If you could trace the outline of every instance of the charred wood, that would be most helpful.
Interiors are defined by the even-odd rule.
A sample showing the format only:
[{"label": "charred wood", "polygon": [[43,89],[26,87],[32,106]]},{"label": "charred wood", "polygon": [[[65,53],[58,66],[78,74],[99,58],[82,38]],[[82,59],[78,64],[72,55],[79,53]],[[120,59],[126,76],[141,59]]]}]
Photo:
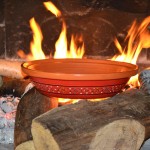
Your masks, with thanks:
[{"label": "charred wood", "polygon": [[140,84],[141,91],[142,89],[145,93],[150,94],[150,67],[149,69],[143,70],[139,75],[139,79],[141,86]]},{"label": "charred wood", "polygon": [[13,94],[15,96],[21,97],[21,96],[24,92],[27,86],[30,82],[29,80],[21,79],[17,79],[5,77],[2,77],[3,83],[1,87],[0,88],[0,95],[11,94]]},{"label": "charred wood", "polygon": [[16,147],[21,144],[25,145],[23,146],[24,148],[31,144],[32,147],[32,141],[31,143],[32,138],[31,129],[31,124],[33,119],[49,110],[50,108],[50,99],[47,97],[41,94],[34,88],[33,88],[30,90],[23,96],[18,105],[16,116],[15,127],[15,135],[14,133],[15,141],[14,140],[15,147]]}]

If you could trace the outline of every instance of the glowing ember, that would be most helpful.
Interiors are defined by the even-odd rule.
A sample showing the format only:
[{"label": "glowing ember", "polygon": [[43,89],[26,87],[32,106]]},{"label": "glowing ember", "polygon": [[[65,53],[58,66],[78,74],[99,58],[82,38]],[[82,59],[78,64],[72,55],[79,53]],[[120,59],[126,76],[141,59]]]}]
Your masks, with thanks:
[{"label": "glowing ember", "polygon": [[58,101],[60,105],[68,104],[72,104],[76,103],[80,101],[79,99],[70,99],[58,98]]},{"label": "glowing ember", "polygon": [[[116,46],[121,54],[120,55],[116,55],[111,59],[113,60],[126,62],[134,64],[136,64],[137,59],[140,53],[143,48],[149,48],[150,46],[150,40],[149,42],[150,36],[150,32],[148,28],[148,27],[150,23],[150,17],[146,17],[140,25],[138,25],[138,24],[135,20],[128,32],[127,37],[125,39],[125,43],[128,39],[128,45],[126,47],[122,48],[122,47],[117,39],[114,40]],[[128,84],[130,84],[136,87],[137,86],[139,86],[138,77],[138,75],[136,75],[129,80]]]},{"label": "glowing ember", "polygon": [[[56,50],[54,56],[54,58],[82,58],[84,54],[84,46],[82,38],[82,36],[76,36],[72,35],[70,45],[70,50],[68,50],[67,37],[67,33],[66,24],[63,18],[61,19],[62,23],[62,30],[58,39],[55,44],[55,48]],[[31,54],[26,55],[22,50],[20,50],[18,51],[18,55],[22,58],[28,60],[45,59],[46,57],[44,54],[43,50],[42,52],[42,42],[43,38],[42,33],[40,27],[36,22],[34,18],[33,17],[30,21],[30,25],[33,32],[33,40],[30,44]],[[48,11],[49,10],[52,13],[57,17],[61,17],[61,12],[57,9],[53,3],[49,2],[44,2],[44,5]],[[81,46],[77,46],[76,42],[82,43]]]}]

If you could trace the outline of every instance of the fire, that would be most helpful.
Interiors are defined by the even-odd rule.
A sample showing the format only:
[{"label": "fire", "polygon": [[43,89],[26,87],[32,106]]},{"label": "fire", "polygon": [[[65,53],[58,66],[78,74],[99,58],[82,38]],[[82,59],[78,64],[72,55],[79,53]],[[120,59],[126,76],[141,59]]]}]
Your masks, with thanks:
[{"label": "fire", "polygon": [[25,55],[25,53],[21,50],[20,50],[17,52],[20,57],[28,60],[35,60],[42,59],[46,59],[46,57],[42,49],[42,45],[41,47],[42,43],[43,37],[40,27],[36,22],[34,18],[31,18],[29,22],[30,22],[30,26],[33,32],[33,41],[31,41],[30,46],[31,54]]},{"label": "fire", "polygon": [[58,98],[58,101],[60,105],[73,104],[78,102],[79,101],[81,100],[77,99],[70,99]]},{"label": "fire", "polygon": [[[122,47],[118,40],[116,39],[114,40],[115,44],[118,49],[120,53],[120,55],[116,55],[111,59],[113,60],[126,62],[136,64],[137,59],[142,49],[150,47],[150,43],[148,39],[150,39],[150,35],[149,33],[148,26],[150,22],[150,17],[147,17],[138,27],[138,22],[134,21],[129,31],[128,32],[126,39],[125,37],[125,42],[128,41],[128,45],[126,47]],[[66,24],[61,12],[57,9],[53,3],[49,2],[45,2],[43,3],[45,7],[45,8],[57,17],[62,24],[62,29],[59,37],[55,44],[55,51],[54,58],[82,58],[84,54],[84,45],[83,41],[82,36],[78,36],[72,35],[71,37],[70,46],[67,45],[69,45],[67,41],[67,29]],[[18,55],[22,58],[27,59],[25,60],[45,59],[46,57],[43,52],[42,49],[42,43],[43,37],[41,29],[37,22],[36,22],[34,18],[33,17],[30,21],[30,25],[33,32],[33,40],[30,44],[31,54],[26,55],[22,50],[18,50]],[[58,100],[61,104],[64,103],[74,103],[78,101],[79,100],[65,99],[59,98]],[[133,83],[133,79],[132,77],[128,84],[134,84],[135,86],[135,83]],[[133,78],[136,80],[136,86],[137,84],[137,76]],[[76,44],[78,43],[79,45]]]},{"label": "fire", "polygon": [[43,53],[41,44],[43,39],[42,33],[40,28],[38,24],[36,23],[34,18],[33,17],[30,21],[30,25],[33,32],[33,40],[30,44],[30,48],[34,58],[37,59],[44,59],[46,58],[44,53]]},{"label": "fire", "polygon": [[[54,58],[82,58],[84,54],[84,46],[83,42],[82,37],[80,37],[77,39],[73,34],[71,38],[70,47],[68,51],[67,35],[66,37],[67,33],[67,31],[66,24],[63,18],[61,18],[62,24],[62,30],[58,39],[55,44],[55,51],[56,49],[54,56]],[[55,16],[60,18],[61,16],[61,12],[55,7],[53,3],[49,2],[45,2],[44,4],[47,10],[48,10],[55,15]],[[81,47],[77,47],[76,42],[76,40],[82,42],[82,43]]]},{"label": "fire", "polygon": [[[66,24],[63,18],[61,18],[62,26],[62,30],[58,39],[55,44],[55,51],[54,58],[82,58],[84,54],[84,45],[83,41],[82,36],[74,36],[73,34],[71,38],[70,47],[68,51],[67,35],[67,31]],[[31,54],[26,55],[22,50],[20,50],[17,52],[20,57],[27,60],[32,60],[43,59],[47,58],[44,53],[42,49],[42,43],[43,37],[41,29],[37,22],[36,22],[34,18],[33,18],[29,21],[33,34],[33,40],[30,44],[30,46]],[[60,19],[62,16],[61,12],[58,10],[52,2],[45,2],[43,3],[45,7],[45,8],[53,14]],[[80,46],[76,46],[78,45],[75,43],[80,43]]]},{"label": "fire", "polygon": [[48,1],[50,2],[45,2],[43,3],[47,10],[48,10],[52,13],[57,17],[60,17],[62,14],[61,13],[52,2]]},{"label": "fire", "polygon": [[[63,18],[61,18],[62,26],[62,30],[58,39],[55,44],[55,51],[54,58],[82,58],[84,54],[84,46],[82,38],[82,36],[76,36],[72,35],[70,45],[70,47],[68,51],[67,34],[67,29],[66,24]],[[34,18],[33,18],[29,21],[33,34],[33,40],[30,44],[30,46],[31,54],[26,55],[22,50],[20,50],[18,51],[18,55],[22,58],[28,60],[45,59],[46,57],[42,49],[42,43],[43,37],[42,32],[40,26],[36,22]],[[44,2],[44,6],[45,6],[47,10],[54,14],[54,15],[60,19],[60,18],[62,15],[61,13],[55,6],[52,2]],[[74,103],[78,101],[79,100],[66,99],[58,98],[59,103],[66,103],[64,104],[70,103]],[[81,46],[77,46],[76,42],[80,43]]]},{"label": "fire", "polygon": [[[128,42],[127,46],[123,48],[117,39],[114,40],[116,46],[120,53],[120,55],[116,55],[111,59],[113,60],[126,62],[134,64],[136,64],[138,57],[140,53],[143,48],[149,48],[150,46],[150,40],[149,42],[150,36],[150,32],[148,26],[149,28],[150,21],[150,17],[148,17],[143,20],[143,21],[139,26],[136,20],[132,24],[131,28],[129,30],[127,35],[125,39],[125,43],[127,40]],[[138,77],[138,75],[136,75],[129,80],[128,84],[130,84],[136,87],[137,86],[139,86]]]},{"label": "fire", "polygon": [[76,42],[74,35],[72,35],[71,40],[70,49],[68,52],[67,47],[68,44],[67,43],[66,31],[66,27],[65,22],[63,22],[62,29],[62,31],[60,35],[58,40],[56,41],[55,46],[56,51],[54,55],[54,58],[82,58],[84,53],[84,44],[82,44],[82,46],[78,48],[77,49],[77,45],[74,43],[76,43],[75,40]]}]

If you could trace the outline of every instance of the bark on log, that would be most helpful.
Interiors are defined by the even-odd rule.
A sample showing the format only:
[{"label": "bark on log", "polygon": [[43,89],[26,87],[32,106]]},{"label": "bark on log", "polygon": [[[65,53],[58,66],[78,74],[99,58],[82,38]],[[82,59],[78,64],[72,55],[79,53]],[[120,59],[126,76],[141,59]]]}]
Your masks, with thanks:
[{"label": "bark on log", "polygon": [[15,127],[14,139],[15,139],[14,143],[15,147],[23,143],[25,149],[27,148],[25,147],[31,144],[30,140],[32,140],[31,129],[31,124],[33,119],[38,116],[44,113],[50,109],[50,99],[47,97],[41,94],[34,88],[33,88],[27,92],[20,101],[18,105],[16,116]]},{"label": "bark on log", "polygon": [[0,88],[0,95],[11,94],[13,94],[15,96],[22,97],[20,96],[24,93],[27,86],[30,82],[29,80],[21,79],[15,79],[6,77],[2,77],[3,83],[3,84]]},{"label": "bark on log", "polygon": [[149,120],[150,112],[150,96],[145,95],[142,91],[136,89],[132,89],[117,95],[113,97],[103,101],[98,102],[80,101],[79,103],[68,105],[51,110],[44,114],[34,119],[32,123],[32,132],[34,144],[36,149],[39,150],[43,149],[48,150],[52,149],[55,150],[61,149],[62,150],[93,150],[97,149],[102,150],[108,149],[107,150],[117,149],[124,150],[138,150],[140,147],[144,139],[150,138],[150,118]]}]

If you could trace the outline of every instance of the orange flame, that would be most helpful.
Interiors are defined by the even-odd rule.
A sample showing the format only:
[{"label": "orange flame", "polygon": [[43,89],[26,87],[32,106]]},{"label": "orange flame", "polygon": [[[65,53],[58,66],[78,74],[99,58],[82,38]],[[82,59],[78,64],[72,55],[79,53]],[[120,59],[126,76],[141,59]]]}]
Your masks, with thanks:
[{"label": "orange flame", "polygon": [[[78,48],[76,44],[75,43],[75,39],[73,35],[71,39],[70,50],[68,50],[67,36],[65,35],[67,35],[67,31],[66,24],[63,18],[62,19],[62,30],[58,39],[55,44],[55,51],[56,49],[54,56],[54,58],[82,58],[84,54],[84,44],[80,45],[82,46]],[[48,10],[52,13],[57,17],[61,17],[61,12],[55,7],[53,3],[49,2],[44,2],[44,5],[47,9]],[[79,39],[83,44],[82,38],[81,36]]]},{"label": "orange flame", "polygon": [[33,41],[31,41],[30,46],[31,54],[26,55],[22,50],[19,50],[17,53],[21,58],[29,60],[32,60],[45,59],[46,57],[43,51],[42,50],[42,45],[41,47],[42,43],[43,37],[40,27],[36,22],[34,18],[31,18],[29,22],[30,24],[30,26],[33,32]]},{"label": "orange flame", "polygon": [[48,10],[52,13],[57,17],[60,17],[61,15],[61,13],[52,2],[48,1],[50,2],[45,2],[43,3],[47,10]]},{"label": "orange flame", "polygon": [[[54,56],[54,58],[82,58],[84,53],[84,44],[81,45],[81,47],[77,48],[77,45],[75,43],[75,37],[72,35],[71,39],[70,50],[67,50],[67,44],[68,46],[67,42],[66,31],[67,33],[66,29],[66,25],[64,21],[63,23],[62,27],[62,31],[58,39],[55,44],[55,48],[56,50]],[[79,38],[82,39],[82,37]]]},{"label": "orange flame", "polygon": [[[125,41],[128,40],[128,46],[123,48],[117,39],[115,39],[115,42],[116,46],[121,54],[122,55],[117,55],[112,58],[112,60],[122,61],[131,63],[135,64],[140,52],[141,52],[142,48],[146,48],[150,47],[150,42],[147,40],[150,39],[150,35],[148,30],[148,26],[150,22],[150,17],[147,17],[138,27],[138,25],[136,21],[134,21],[129,31],[125,40]],[[67,31],[66,24],[63,18],[61,18],[62,24],[62,30],[58,39],[55,44],[55,48],[56,50],[54,56],[54,58],[82,58],[82,57],[84,53],[84,46],[83,42],[82,37],[73,36],[72,35],[69,49],[68,51],[67,35]],[[43,38],[42,33],[40,27],[36,22],[34,18],[33,17],[30,21],[30,25],[33,32],[33,40],[30,45],[31,51],[32,54],[27,55],[26,56],[22,50],[18,51],[18,55],[22,58],[29,60],[41,59],[45,59],[46,57],[43,52],[42,49],[42,42]],[[57,9],[53,3],[49,2],[44,2],[44,5],[48,11],[49,10],[52,13],[58,18],[62,17],[62,16],[61,12]],[[74,100],[66,99],[59,99],[60,103],[66,103],[71,102],[70,101],[74,103],[75,102]],[[76,45],[76,41],[82,43],[80,47]],[[137,78],[136,81],[137,83]]]},{"label": "orange flame", "polygon": [[[112,60],[128,62],[129,63],[136,64],[136,62],[140,53],[143,48],[147,48],[150,47],[150,40],[149,42],[150,37],[150,33],[148,27],[150,23],[150,17],[148,17],[143,20],[139,27],[138,24],[135,20],[133,23],[131,27],[128,32],[127,37],[126,36],[125,41],[128,40],[128,44],[127,47],[123,48],[122,47],[118,40],[116,38],[114,41],[117,48],[121,54],[119,55],[115,55],[112,59]],[[130,84],[136,87],[137,86],[139,86],[138,77],[138,75],[136,75],[129,80],[128,84]]]},{"label": "orange flame", "polygon": [[30,21],[30,25],[33,32],[33,40],[30,44],[30,48],[34,58],[32,59],[44,59],[46,58],[44,53],[43,53],[41,44],[43,39],[42,33],[40,28],[38,24],[36,23],[34,18],[33,17]]},{"label": "orange flame", "polygon": [[[67,31],[66,24],[63,18],[61,18],[62,24],[62,30],[58,39],[55,44],[55,51],[54,58],[82,58],[84,54],[84,46],[83,41],[81,35],[80,37],[74,36],[72,34],[70,45],[70,50],[68,50],[67,36]],[[19,56],[24,59],[30,60],[41,59],[45,59],[46,57],[43,52],[42,49],[42,42],[43,38],[42,33],[40,27],[36,22],[34,18],[33,17],[30,21],[30,25],[33,32],[33,40],[30,44],[30,46],[31,54],[26,55],[22,50],[19,50],[18,53]],[[62,15],[61,13],[52,2],[45,2],[43,3],[46,9],[52,13],[57,17],[61,17]],[[61,104],[64,103],[74,103],[78,101],[79,100],[65,99],[59,98],[58,100]],[[76,41],[80,42],[80,45],[82,46],[77,46],[76,43]]]}]

